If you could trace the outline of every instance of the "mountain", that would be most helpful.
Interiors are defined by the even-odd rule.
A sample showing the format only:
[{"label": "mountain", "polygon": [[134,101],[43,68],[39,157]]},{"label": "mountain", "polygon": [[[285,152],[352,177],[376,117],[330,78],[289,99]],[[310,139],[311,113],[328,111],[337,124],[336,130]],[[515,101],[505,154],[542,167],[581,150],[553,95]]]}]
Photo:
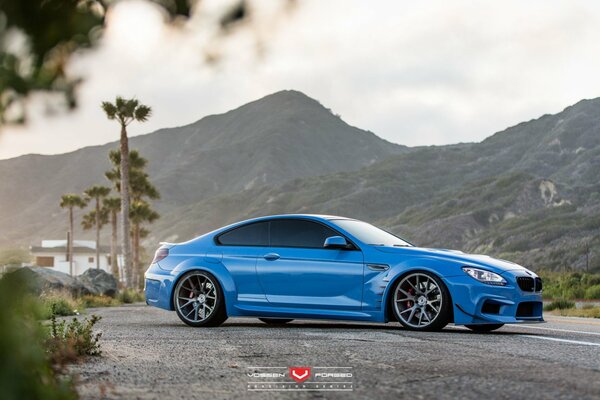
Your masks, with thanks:
[{"label": "mountain", "polygon": [[[584,100],[554,115],[548,115],[510,127],[478,143],[408,148],[383,141],[371,133],[349,126],[317,102],[298,92],[284,90],[221,115],[207,117],[188,126],[163,130],[130,141],[150,162],[150,175],[163,194],[159,207],[163,217],[154,225],[146,244],[152,248],[159,240],[184,240],[230,222],[259,215],[300,212],[337,214],[359,218],[381,225],[417,244],[487,253],[527,265],[534,269],[600,266],[600,99]],[[15,189],[0,194],[0,224],[12,227],[0,235],[0,246],[9,243],[28,243],[36,238],[64,236],[64,214],[56,206],[61,193],[80,190],[96,182],[107,167],[106,154],[116,143],[57,156],[26,156],[0,162],[0,182]],[[13,204],[8,211],[4,211],[4,204]]]},{"label": "mountain", "polygon": [[600,266],[600,176],[600,99],[583,101],[555,115],[549,115],[517,125],[494,135],[480,143],[413,148],[353,172],[342,172],[249,189],[233,195],[218,196],[203,202],[172,210],[157,226],[162,235],[174,240],[192,237],[223,224],[252,216],[289,212],[305,212],[347,215],[377,223],[420,245],[461,249],[472,252],[482,252],[503,257],[537,268],[584,267],[589,260],[588,242],[594,265]]},{"label": "mountain", "polygon": [[[248,189],[258,185],[275,184],[297,178],[357,169],[393,154],[406,151],[406,147],[390,143],[368,132],[348,125],[318,102],[297,91],[281,91],[220,115],[209,116],[187,126],[160,130],[151,134],[135,137],[130,140],[130,148],[139,150],[149,161],[149,174],[161,192],[162,198],[157,204],[159,211],[164,212],[174,207],[202,201],[212,196]],[[49,237],[65,237],[65,216],[58,206],[60,195],[69,192],[82,192],[85,188],[97,183],[107,183],[102,174],[109,168],[108,151],[119,146],[116,142],[101,146],[87,147],[71,153],[51,156],[28,155],[0,162],[0,226],[10,228],[0,230],[0,246],[11,244],[28,244]]]}]

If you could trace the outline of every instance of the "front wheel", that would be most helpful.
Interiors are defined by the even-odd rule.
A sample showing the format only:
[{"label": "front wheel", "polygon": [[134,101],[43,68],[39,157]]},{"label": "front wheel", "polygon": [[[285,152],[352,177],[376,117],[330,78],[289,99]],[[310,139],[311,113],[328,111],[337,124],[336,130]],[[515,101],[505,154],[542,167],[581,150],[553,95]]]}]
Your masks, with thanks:
[{"label": "front wheel", "polygon": [[409,330],[424,331],[431,331],[440,330],[450,322],[452,306],[450,295],[447,288],[439,278],[431,273],[422,271],[409,273],[398,282],[393,292],[392,305],[395,316],[402,326]]},{"label": "front wheel", "polygon": [[178,282],[173,293],[173,303],[178,316],[185,324],[195,327],[211,327],[218,326],[224,322],[227,318],[223,294],[220,285],[213,275],[204,271],[192,271],[185,274]]},{"label": "front wheel", "polygon": [[502,327],[505,324],[478,324],[476,325],[465,325],[466,327],[475,332],[479,332],[483,333],[484,332],[488,332],[496,330]]}]

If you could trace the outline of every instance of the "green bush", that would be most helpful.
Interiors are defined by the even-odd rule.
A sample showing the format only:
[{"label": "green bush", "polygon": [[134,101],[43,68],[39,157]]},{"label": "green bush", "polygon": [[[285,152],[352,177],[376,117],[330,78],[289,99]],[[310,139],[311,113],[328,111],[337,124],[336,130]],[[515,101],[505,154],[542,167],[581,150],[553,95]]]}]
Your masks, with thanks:
[{"label": "green bush", "polygon": [[112,298],[108,296],[100,295],[85,295],[78,299],[79,305],[80,303],[81,308],[109,307],[118,305],[121,303],[116,299]]},{"label": "green bush", "polygon": [[77,360],[80,356],[96,356],[102,354],[98,342],[102,333],[94,334],[93,330],[94,326],[101,318],[95,315],[80,321],[74,317],[69,323],[65,320],[57,321],[56,317],[53,313],[48,330],[48,336],[45,343],[52,363],[58,366],[63,366],[67,363]]},{"label": "green bush", "polygon": [[62,377],[53,369],[47,353],[43,347],[44,339],[44,330],[38,320],[41,316],[43,308],[36,299],[25,294],[26,283],[20,277],[10,274],[0,279],[0,345],[0,391],[2,399],[77,399],[72,380],[67,377]]},{"label": "green bush", "polygon": [[117,300],[125,304],[129,304],[137,302],[141,302],[145,301],[144,294],[134,289],[124,289],[119,292],[119,293],[117,297]]},{"label": "green bush", "polygon": [[547,311],[552,311],[558,309],[560,310],[567,309],[575,308],[575,304],[573,301],[562,299],[558,299],[560,300],[556,300],[545,306],[544,305],[544,310]]},{"label": "green bush", "polygon": [[[600,285],[600,274],[572,272],[565,272],[561,273],[555,272],[539,272],[544,282],[543,297],[549,299],[576,299],[589,298],[587,290],[595,286]],[[589,293],[590,297],[594,294]]]},{"label": "green bush", "polygon": [[43,294],[40,298],[42,309],[42,319],[49,319],[52,315],[61,316],[70,316],[78,314],[78,306],[70,294],[63,292],[53,292],[55,293]]},{"label": "green bush", "polygon": [[596,284],[587,288],[585,291],[585,299],[590,299],[594,300],[596,299],[600,299],[600,284]]}]

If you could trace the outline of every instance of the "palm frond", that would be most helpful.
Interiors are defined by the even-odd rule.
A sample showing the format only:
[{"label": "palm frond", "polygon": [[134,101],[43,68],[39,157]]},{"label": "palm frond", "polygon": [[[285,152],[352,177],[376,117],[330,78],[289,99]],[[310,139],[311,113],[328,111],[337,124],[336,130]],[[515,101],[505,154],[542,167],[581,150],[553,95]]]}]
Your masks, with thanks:
[{"label": "palm frond", "polygon": [[119,211],[121,206],[121,201],[120,197],[108,197],[103,199],[103,207],[109,211]]},{"label": "palm frond", "polygon": [[152,112],[152,111],[151,107],[144,105],[139,105],[135,110],[134,116],[135,120],[142,122],[145,122],[151,116]]},{"label": "palm frond", "polygon": [[111,189],[105,186],[97,185],[95,185],[85,190],[84,193],[88,198],[92,199],[104,197],[108,195],[110,193]]},{"label": "palm frond", "polygon": [[109,102],[101,102],[101,107],[109,120],[114,120],[116,117],[117,111],[117,107],[113,104]]}]

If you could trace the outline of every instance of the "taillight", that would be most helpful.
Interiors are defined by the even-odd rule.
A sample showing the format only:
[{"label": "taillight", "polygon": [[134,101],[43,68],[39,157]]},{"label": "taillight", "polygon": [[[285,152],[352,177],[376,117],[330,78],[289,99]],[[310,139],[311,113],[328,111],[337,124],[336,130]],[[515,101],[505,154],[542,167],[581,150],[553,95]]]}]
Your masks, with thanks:
[{"label": "taillight", "polygon": [[169,249],[167,248],[159,248],[155,253],[154,258],[152,262],[153,264],[158,262],[166,258],[169,254]]}]

